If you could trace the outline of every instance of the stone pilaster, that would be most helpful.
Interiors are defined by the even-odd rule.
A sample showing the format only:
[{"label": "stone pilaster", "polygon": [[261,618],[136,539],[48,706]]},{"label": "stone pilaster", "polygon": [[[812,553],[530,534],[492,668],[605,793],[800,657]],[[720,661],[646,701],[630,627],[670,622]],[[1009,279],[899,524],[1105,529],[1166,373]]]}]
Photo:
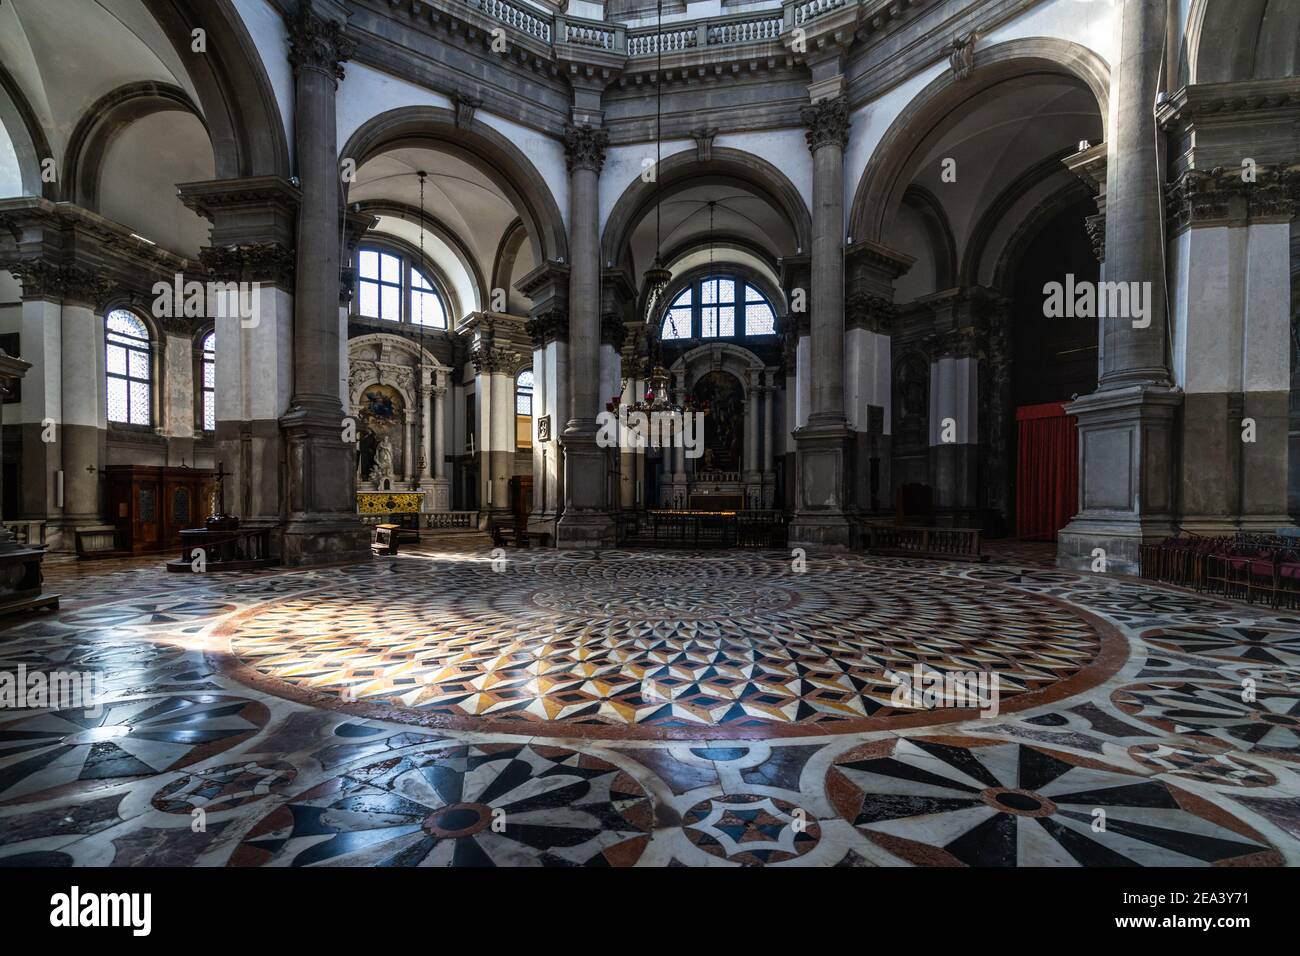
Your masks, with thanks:
[{"label": "stone pilaster", "polygon": [[570,416],[561,438],[564,457],[564,511],[557,524],[557,544],[565,548],[603,548],[614,544],[614,529],[609,492],[610,459],[617,451],[597,446],[597,416],[605,405],[599,394],[601,381],[600,341],[599,178],[609,141],[608,132],[590,123],[573,123],[565,129],[565,149],[570,178],[569,356]]},{"label": "stone pilaster", "polygon": [[339,175],[337,167],[336,90],[356,43],[342,30],[347,12],[334,0],[301,0],[289,30],[289,59],[295,74],[296,158],[303,195],[297,222],[293,341],[293,393],[288,411],[281,418],[286,444],[288,498],[283,533],[282,562],[295,566],[368,558],[368,530],[355,516],[355,447],[343,441],[340,393],[339,290],[340,250]]},{"label": "stone pilaster", "polygon": [[526,330],[532,341],[534,381],[533,410],[533,506],[529,521],[530,530],[555,536],[557,520],[563,509],[563,468],[558,435],[569,419],[568,335],[569,331],[568,298],[569,268],[555,263],[545,263],[516,283],[518,290],[533,302]]},{"label": "stone pilaster", "polygon": [[813,189],[811,271],[810,356],[811,406],[807,423],[796,431],[797,454],[796,479],[796,509],[789,536],[794,544],[841,548],[851,545],[854,485],[852,435],[845,416],[844,378],[843,156],[849,133],[848,99],[842,93],[817,100],[803,111],[807,142],[813,157]]}]

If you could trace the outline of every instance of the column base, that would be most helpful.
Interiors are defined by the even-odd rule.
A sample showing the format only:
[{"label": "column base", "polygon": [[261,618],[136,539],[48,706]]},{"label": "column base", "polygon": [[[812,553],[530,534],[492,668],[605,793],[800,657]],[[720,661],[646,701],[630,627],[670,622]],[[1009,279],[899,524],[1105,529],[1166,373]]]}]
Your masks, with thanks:
[{"label": "column base", "polygon": [[368,561],[371,557],[370,543],[371,531],[358,520],[332,516],[318,518],[306,517],[292,520],[282,526],[280,564],[292,567],[304,567],[327,564]]},{"label": "column base", "polygon": [[557,523],[556,547],[572,549],[589,549],[612,548],[616,543],[616,526],[608,501],[609,451],[597,444],[595,422],[571,421],[563,434],[565,507]]},{"label": "column base", "polygon": [[1058,567],[1076,570],[1092,570],[1098,548],[1104,552],[1106,572],[1135,576],[1139,570],[1139,546],[1171,536],[1175,531],[1174,500],[1174,419],[1183,398],[1182,393],[1160,385],[1142,385],[1101,391],[1072,402],[1066,410],[1077,418],[1080,440],[1079,470],[1081,511],[1058,535]]},{"label": "column base", "polygon": [[854,434],[843,420],[814,422],[810,418],[810,424],[795,432],[796,450],[796,511],[789,528],[790,546],[807,546],[839,550],[852,548],[856,543],[853,503],[850,496],[853,488],[852,469]]},{"label": "column base", "polygon": [[1057,568],[1091,572],[1098,555],[1094,554],[1095,548],[1104,551],[1106,573],[1134,576],[1139,572],[1139,550],[1142,545],[1159,541],[1176,533],[1173,522],[1167,518],[1146,520],[1086,518],[1075,519],[1057,534]]},{"label": "column base", "polygon": [[556,527],[556,546],[565,549],[580,549],[593,550],[614,548],[616,543],[616,529],[613,516],[603,512],[578,513],[567,510],[558,521]]}]

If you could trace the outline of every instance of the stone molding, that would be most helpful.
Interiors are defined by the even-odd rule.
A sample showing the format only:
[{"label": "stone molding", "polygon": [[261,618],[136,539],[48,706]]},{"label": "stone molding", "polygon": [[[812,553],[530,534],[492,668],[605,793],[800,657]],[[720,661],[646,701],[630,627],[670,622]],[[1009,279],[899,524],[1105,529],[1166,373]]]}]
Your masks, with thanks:
[{"label": "stone molding", "polygon": [[514,374],[519,367],[519,358],[518,354],[506,348],[484,345],[473,350],[470,354],[470,360],[474,366],[476,374]]}]

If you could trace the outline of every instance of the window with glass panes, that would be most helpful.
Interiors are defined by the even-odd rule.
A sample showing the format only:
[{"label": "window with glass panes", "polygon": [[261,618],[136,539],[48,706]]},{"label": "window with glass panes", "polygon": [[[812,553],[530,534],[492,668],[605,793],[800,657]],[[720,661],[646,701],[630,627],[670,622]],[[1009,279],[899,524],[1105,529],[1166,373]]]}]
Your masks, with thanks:
[{"label": "window with glass panes", "polygon": [[448,316],[443,298],[429,278],[404,255],[374,247],[363,247],[358,251],[357,272],[357,303],[359,316],[386,321],[403,322],[441,329],[448,329]]},{"label": "window with glass panes", "polygon": [[215,332],[209,332],[202,341],[202,373],[203,429],[207,431],[215,431]]},{"label": "window with glass panes", "polygon": [[534,385],[534,376],[532,370],[526,369],[518,374],[516,382],[516,410],[518,416],[531,416]]},{"label": "window with glass panes", "polygon": [[131,312],[124,310],[115,310],[107,314],[105,321],[105,340],[107,416],[110,422],[147,426],[151,424],[151,345],[148,331],[143,321]]},{"label": "window with glass panes", "polygon": [[775,312],[769,301],[758,288],[736,276],[715,275],[698,280],[680,292],[665,311],[661,335],[662,340],[701,338],[726,338],[771,335],[776,333]]}]

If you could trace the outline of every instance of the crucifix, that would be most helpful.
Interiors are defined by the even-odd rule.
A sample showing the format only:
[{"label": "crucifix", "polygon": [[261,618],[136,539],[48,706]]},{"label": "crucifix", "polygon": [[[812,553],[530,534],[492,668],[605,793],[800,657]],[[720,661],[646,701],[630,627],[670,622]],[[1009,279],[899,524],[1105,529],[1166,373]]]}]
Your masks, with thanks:
[{"label": "crucifix", "polygon": [[230,474],[224,470],[224,462],[219,461],[211,497],[211,513],[204,524],[210,529],[233,529],[238,527],[239,521],[237,517],[226,514],[225,509],[224,480]]}]

